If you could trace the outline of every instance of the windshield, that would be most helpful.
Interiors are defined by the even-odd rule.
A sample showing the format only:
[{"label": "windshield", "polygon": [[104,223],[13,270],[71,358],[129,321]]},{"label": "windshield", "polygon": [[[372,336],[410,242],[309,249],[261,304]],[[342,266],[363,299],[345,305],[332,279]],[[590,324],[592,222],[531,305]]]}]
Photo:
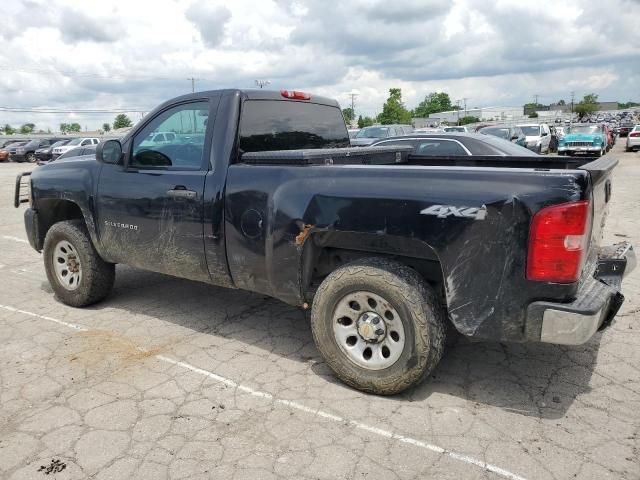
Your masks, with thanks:
[{"label": "windshield", "polygon": [[540,136],[540,127],[538,126],[522,126],[520,127],[526,136]]},{"label": "windshield", "polygon": [[66,145],[70,146],[75,145],[79,145],[82,141],[84,139],[80,138],[76,138],[72,140]]},{"label": "windshield", "polygon": [[567,128],[567,133],[585,133],[590,134],[597,133],[601,133],[602,130],[600,126],[596,125],[575,125]]},{"label": "windshield", "polygon": [[463,127],[446,127],[445,126],[444,131],[449,132],[465,132],[465,128]]},{"label": "windshield", "polygon": [[366,127],[358,132],[355,138],[385,138],[389,136],[389,127]]},{"label": "windshield", "polygon": [[501,128],[491,127],[489,128],[484,128],[480,130],[480,133],[491,135],[506,139],[510,139],[510,135],[509,130],[508,128]]},{"label": "windshield", "polygon": [[61,140],[63,141],[58,141],[54,143],[54,144],[49,147],[52,148],[64,145],[67,143],[67,140]]}]

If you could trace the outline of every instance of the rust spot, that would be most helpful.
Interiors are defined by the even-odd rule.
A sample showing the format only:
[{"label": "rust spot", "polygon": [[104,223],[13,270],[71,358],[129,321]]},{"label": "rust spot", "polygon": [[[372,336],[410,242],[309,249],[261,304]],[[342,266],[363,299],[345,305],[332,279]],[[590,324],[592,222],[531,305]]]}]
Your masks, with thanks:
[{"label": "rust spot", "polygon": [[314,226],[310,224],[305,224],[300,232],[296,237],[295,240],[295,244],[298,246],[302,246],[306,240],[309,235],[311,230]]}]

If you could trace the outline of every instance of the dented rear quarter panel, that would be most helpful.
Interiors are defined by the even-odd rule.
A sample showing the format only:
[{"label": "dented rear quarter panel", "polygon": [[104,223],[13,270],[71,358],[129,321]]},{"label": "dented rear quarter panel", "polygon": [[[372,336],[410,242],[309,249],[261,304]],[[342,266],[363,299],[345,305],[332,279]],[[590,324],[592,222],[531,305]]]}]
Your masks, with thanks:
[{"label": "dented rear quarter panel", "polygon": [[[479,337],[524,341],[525,306],[538,299],[569,301],[576,290],[578,284],[558,285],[526,281],[525,270],[529,226],[532,214],[544,206],[588,198],[590,178],[588,172],[577,170],[538,171],[530,169],[391,166],[264,166],[237,164],[229,167],[226,187],[225,216],[229,268],[236,286],[274,296],[295,306],[310,300],[302,282],[303,250],[319,238],[324,245],[424,258],[436,258],[440,263],[449,317],[461,333]],[[419,213],[432,205],[486,208],[486,217],[481,220],[450,215],[445,218]]]}]

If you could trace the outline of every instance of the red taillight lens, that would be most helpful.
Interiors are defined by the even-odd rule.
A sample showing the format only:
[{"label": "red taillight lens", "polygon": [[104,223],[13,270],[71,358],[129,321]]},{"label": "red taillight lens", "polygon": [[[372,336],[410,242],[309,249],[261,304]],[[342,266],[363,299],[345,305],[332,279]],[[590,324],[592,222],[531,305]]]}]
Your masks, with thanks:
[{"label": "red taillight lens", "polygon": [[558,283],[572,283],[578,280],[583,264],[589,239],[591,209],[588,201],[580,201],[550,206],[542,209],[535,214],[530,227],[527,268],[527,280],[542,281]]},{"label": "red taillight lens", "polygon": [[640,132],[633,132],[628,135],[631,137],[640,137]]},{"label": "red taillight lens", "polygon": [[281,95],[286,98],[300,100],[310,100],[310,94],[303,92],[297,91],[281,90]]}]

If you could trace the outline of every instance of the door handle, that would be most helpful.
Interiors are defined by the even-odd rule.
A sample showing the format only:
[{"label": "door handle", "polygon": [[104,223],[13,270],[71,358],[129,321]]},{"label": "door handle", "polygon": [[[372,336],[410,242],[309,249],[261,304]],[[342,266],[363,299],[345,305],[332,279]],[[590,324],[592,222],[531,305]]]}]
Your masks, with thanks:
[{"label": "door handle", "polygon": [[170,190],[167,191],[167,195],[171,197],[177,198],[196,199],[197,193],[192,190],[188,190],[185,186],[179,185]]}]

